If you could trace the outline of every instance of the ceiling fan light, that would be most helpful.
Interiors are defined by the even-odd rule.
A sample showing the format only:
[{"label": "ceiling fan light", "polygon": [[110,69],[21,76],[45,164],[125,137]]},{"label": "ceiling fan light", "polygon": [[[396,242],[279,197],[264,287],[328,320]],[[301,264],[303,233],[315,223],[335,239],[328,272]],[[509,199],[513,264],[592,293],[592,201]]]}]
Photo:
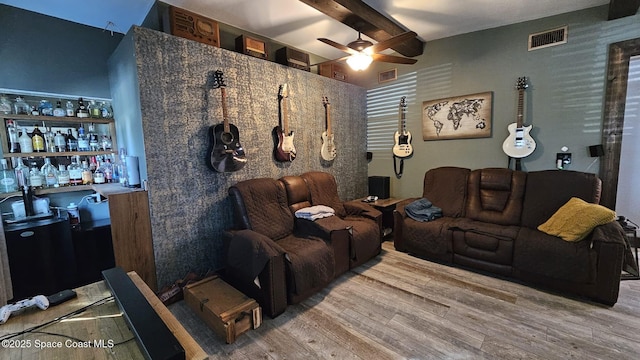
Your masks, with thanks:
[{"label": "ceiling fan light", "polygon": [[370,55],[363,52],[359,52],[359,53],[351,55],[346,61],[349,66],[356,71],[366,70],[373,60],[373,59]]}]

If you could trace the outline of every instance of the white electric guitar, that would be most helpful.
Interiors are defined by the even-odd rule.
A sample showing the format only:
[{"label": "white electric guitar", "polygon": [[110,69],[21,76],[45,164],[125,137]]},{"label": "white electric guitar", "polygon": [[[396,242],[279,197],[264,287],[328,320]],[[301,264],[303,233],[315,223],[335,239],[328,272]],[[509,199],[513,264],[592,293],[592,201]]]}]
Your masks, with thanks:
[{"label": "white electric guitar", "polygon": [[337,152],[334,142],[334,135],[332,131],[330,112],[330,104],[328,99],[325,95],[323,98],[323,104],[325,108],[326,127],[326,131],[322,132],[322,139],[321,156],[323,160],[327,161],[331,161],[335,159]]},{"label": "white electric guitar", "polygon": [[528,86],[526,77],[521,77],[517,79],[516,88],[518,91],[518,111],[516,123],[512,123],[507,127],[510,134],[505,140],[503,144],[503,150],[509,157],[519,159],[530,155],[536,149],[536,143],[529,133],[533,125],[523,126],[523,105],[524,91]]},{"label": "white electric guitar", "polygon": [[399,107],[399,122],[398,131],[395,132],[394,137],[395,143],[393,147],[393,153],[395,157],[402,158],[406,158],[411,156],[413,152],[413,149],[411,144],[412,136],[410,132],[406,130],[406,97],[402,96]]}]

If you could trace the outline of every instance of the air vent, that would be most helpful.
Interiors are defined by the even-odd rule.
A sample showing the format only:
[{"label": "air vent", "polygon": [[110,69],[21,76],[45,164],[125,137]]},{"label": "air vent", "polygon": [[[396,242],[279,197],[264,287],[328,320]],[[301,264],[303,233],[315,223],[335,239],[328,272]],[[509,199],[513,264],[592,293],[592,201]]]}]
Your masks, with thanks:
[{"label": "air vent", "polygon": [[529,51],[558,45],[563,44],[567,42],[567,28],[569,27],[565,26],[560,28],[532,34],[529,35],[528,49]]}]

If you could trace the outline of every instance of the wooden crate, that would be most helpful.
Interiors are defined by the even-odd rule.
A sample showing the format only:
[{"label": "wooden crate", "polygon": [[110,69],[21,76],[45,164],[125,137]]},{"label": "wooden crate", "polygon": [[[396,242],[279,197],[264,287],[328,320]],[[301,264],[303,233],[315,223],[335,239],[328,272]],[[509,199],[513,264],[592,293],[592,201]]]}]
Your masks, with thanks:
[{"label": "wooden crate", "polygon": [[217,276],[212,276],[184,287],[184,299],[188,306],[211,328],[229,344],[233,343],[238,336],[249,330],[259,327],[262,321],[262,313],[261,308],[254,299],[249,298],[225,282]]}]

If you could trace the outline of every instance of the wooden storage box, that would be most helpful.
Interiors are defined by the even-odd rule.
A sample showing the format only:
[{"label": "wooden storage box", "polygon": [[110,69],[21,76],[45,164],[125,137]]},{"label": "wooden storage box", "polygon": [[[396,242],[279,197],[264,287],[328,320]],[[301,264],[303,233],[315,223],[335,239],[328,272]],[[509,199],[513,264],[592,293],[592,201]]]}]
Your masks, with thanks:
[{"label": "wooden storage box", "polygon": [[169,6],[165,12],[163,18],[163,25],[164,31],[173,35],[210,45],[220,47],[220,38],[218,22],[195,13],[173,6]]},{"label": "wooden storage box", "polygon": [[229,344],[233,343],[238,336],[249,330],[259,327],[262,321],[262,313],[261,308],[254,299],[249,298],[225,282],[217,276],[212,276],[184,287],[184,300],[191,309],[211,328]]},{"label": "wooden storage box", "polygon": [[284,47],[276,50],[276,62],[285,65],[305,71],[310,71],[310,65],[309,54],[288,47]]},{"label": "wooden storage box", "polygon": [[235,40],[236,51],[244,54],[263,59],[268,60],[267,44],[263,41],[243,35],[239,35]]},{"label": "wooden storage box", "polygon": [[344,82],[348,82],[348,71],[346,66],[341,64],[331,63],[329,64],[319,65],[319,75],[335,79]]}]

